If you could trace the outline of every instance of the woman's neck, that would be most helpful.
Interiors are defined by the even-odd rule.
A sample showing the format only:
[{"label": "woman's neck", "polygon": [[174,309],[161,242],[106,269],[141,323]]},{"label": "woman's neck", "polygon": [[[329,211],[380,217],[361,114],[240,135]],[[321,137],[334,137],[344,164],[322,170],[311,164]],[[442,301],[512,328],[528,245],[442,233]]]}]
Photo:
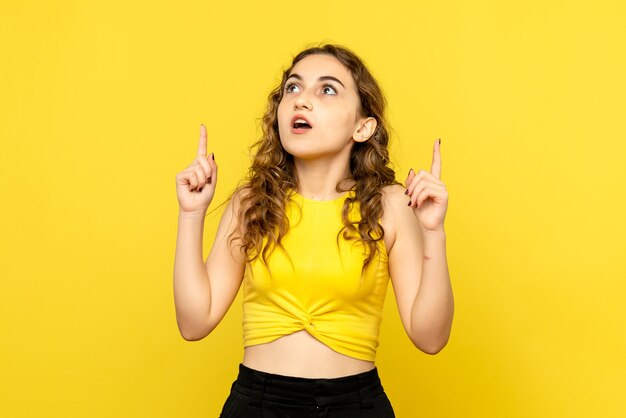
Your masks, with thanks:
[{"label": "woman's neck", "polygon": [[317,200],[331,200],[341,196],[342,193],[336,191],[337,184],[342,180],[351,178],[349,166],[349,161],[345,160],[340,162],[332,159],[318,159],[308,160],[294,159],[294,163],[299,185],[298,193],[307,198]]}]

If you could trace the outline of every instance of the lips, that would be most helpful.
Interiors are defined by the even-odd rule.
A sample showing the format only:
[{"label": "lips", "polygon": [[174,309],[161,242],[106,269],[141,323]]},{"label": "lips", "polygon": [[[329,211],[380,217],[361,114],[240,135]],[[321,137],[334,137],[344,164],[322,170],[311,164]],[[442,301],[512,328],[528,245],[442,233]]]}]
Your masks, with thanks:
[{"label": "lips", "polygon": [[[312,128],[312,124],[310,122],[307,118],[300,114],[295,114],[291,120],[291,125],[292,129],[300,130],[303,129],[310,129]],[[302,122],[304,121],[305,123]]]}]

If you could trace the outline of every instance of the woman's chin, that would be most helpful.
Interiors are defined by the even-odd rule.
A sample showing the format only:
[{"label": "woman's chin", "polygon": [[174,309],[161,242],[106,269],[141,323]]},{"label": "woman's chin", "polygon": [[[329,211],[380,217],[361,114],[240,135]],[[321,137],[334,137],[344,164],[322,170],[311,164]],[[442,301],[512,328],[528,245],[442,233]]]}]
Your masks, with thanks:
[{"label": "woman's chin", "polygon": [[319,158],[324,155],[322,154],[313,152],[301,151],[294,151],[286,150],[294,159],[303,160],[313,160],[317,158]]},{"label": "woman's chin", "polygon": [[280,143],[282,143],[283,147],[287,153],[298,159],[313,159],[321,156],[324,153],[321,153],[322,150],[312,148],[310,143],[306,144],[302,143],[296,144],[290,141],[284,141]]}]

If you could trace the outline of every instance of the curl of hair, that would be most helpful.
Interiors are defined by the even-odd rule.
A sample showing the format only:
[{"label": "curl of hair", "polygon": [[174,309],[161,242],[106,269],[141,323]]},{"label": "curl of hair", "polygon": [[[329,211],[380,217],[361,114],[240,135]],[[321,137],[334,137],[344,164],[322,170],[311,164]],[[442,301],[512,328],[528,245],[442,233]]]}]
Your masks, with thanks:
[{"label": "curl of hair", "polygon": [[[239,215],[243,226],[240,248],[244,251],[249,262],[260,256],[265,264],[269,255],[276,247],[282,248],[282,239],[289,230],[289,222],[286,212],[286,205],[293,192],[299,190],[293,158],[282,146],[279,136],[277,110],[283,95],[285,83],[294,66],[306,56],[314,54],[329,54],[338,59],[352,74],[360,100],[359,113],[361,117],[374,117],[378,124],[373,134],[366,142],[355,142],[351,150],[349,162],[351,178],[342,179],[335,188],[339,192],[355,191],[353,196],[345,199],[342,215],[343,228],[337,234],[337,243],[342,232],[344,239],[360,239],[366,246],[367,257],[364,261],[363,268],[367,266],[378,250],[376,243],[384,238],[384,231],[379,221],[383,213],[381,187],[398,183],[395,179],[395,173],[390,166],[388,150],[389,135],[385,112],[387,102],[378,84],[361,59],[347,48],[334,44],[325,44],[303,50],[293,58],[291,66],[283,71],[281,83],[268,95],[268,104],[262,119],[262,137],[249,148],[254,156],[242,189],[247,189],[242,198]],[[349,216],[352,207],[356,202],[359,206],[360,220],[351,220]]]}]

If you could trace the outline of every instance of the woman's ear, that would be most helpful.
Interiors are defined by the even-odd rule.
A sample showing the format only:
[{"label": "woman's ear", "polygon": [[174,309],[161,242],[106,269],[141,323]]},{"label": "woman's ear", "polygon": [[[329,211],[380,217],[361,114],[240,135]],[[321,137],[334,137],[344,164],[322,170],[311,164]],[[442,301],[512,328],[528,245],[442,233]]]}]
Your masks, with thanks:
[{"label": "woman's ear", "polygon": [[357,142],[364,142],[368,140],[372,136],[376,129],[377,125],[377,120],[373,117],[369,117],[360,121],[357,129],[353,135],[353,139]]}]

